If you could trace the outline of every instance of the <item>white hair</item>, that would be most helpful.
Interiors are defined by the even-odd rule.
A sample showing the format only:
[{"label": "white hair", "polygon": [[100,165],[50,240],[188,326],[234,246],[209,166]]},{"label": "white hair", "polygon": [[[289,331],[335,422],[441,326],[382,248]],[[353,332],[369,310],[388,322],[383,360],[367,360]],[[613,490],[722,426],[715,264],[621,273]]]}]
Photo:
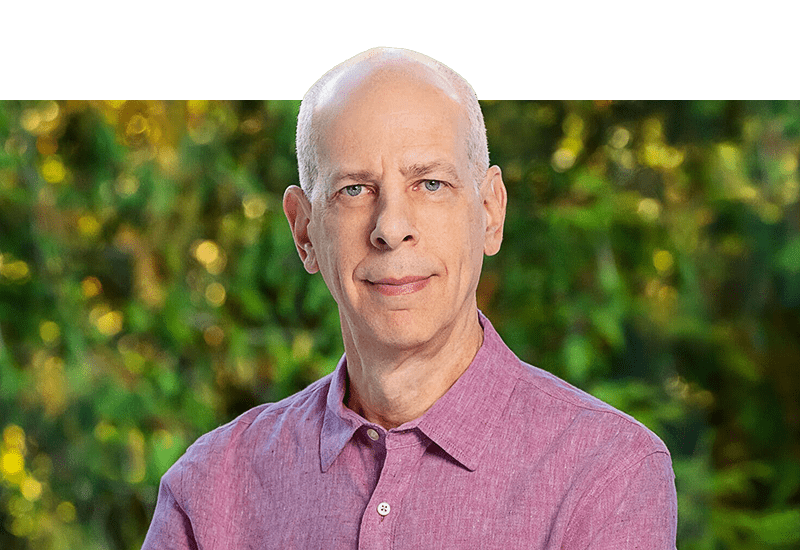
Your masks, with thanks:
[{"label": "white hair", "polygon": [[319,163],[317,154],[320,134],[319,128],[315,127],[314,114],[321,98],[349,68],[361,63],[369,63],[377,66],[386,61],[401,61],[414,63],[426,67],[444,79],[453,89],[459,102],[465,109],[468,123],[467,142],[467,155],[475,185],[479,185],[489,168],[489,154],[484,120],[476,94],[468,82],[460,75],[445,65],[431,58],[410,50],[391,48],[374,48],[356,56],[338,65],[327,72],[306,92],[300,106],[296,136],[296,146],[300,186],[312,202],[316,195],[316,186],[319,175]]}]

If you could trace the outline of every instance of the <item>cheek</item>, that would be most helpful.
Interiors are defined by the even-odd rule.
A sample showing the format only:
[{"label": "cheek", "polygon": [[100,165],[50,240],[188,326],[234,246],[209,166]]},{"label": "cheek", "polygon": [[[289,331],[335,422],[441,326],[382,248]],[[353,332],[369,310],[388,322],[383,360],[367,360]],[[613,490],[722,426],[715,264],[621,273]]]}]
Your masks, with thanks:
[{"label": "cheek", "polygon": [[322,269],[326,272],[325,276],[326,280],[332,282],[342,278],[346,278],[353,269],[358,259],[360,244],[363,239],[359,237],[359,229],[357,220],[336,218],[332,216],[316,226],[316,234],[322,246],[318,254]]}]

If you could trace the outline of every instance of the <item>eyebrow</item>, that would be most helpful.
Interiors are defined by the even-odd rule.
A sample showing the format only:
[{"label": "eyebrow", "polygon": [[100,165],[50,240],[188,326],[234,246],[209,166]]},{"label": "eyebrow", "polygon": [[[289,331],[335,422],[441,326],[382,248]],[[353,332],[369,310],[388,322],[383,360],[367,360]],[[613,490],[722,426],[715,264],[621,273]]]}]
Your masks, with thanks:
[{"label": "eyebrow", "polygon": [[[453,165],[449,162],[436,160],[428,163],[416,163],[406,166],[400,167],[400,171],[403,176],[410,179],[420,178],[437,171],[444,172],[453,183],[460,183],[457,171]],[[337,183],[344,180],[348,180],[360,183],[370,183],[377,182],[381,179],[379,175],[369,170],[360,170],[352,172],[342,171],[336,171],[330,181]]]},{"label": "eyebrow", "polygon": [[361,171],[349,172],[340,171],[333,174],[331,181],[336,183],[345,180],[350,180],[363,183],[375,182],[379,180],[379,176],[376,174],[368,170],[359,170]]},{"label": "eyebrow", "polygon": [[438,171],[444,172],[454,183],[460,182],[456,169],[451,163],[439,160],[428,163],[417,163],[404,167],[400,167],[400,171],[406,178],[419,178]]}]

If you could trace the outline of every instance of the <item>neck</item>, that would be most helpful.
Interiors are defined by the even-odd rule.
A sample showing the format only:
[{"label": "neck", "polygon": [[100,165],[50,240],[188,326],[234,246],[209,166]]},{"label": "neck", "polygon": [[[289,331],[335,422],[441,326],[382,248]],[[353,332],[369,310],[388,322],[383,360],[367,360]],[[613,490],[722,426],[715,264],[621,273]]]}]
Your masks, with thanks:
[{"label": "neck", "polygon": [[453,327],[448,334],[440,335],[434,340],[410,349],[386,348],[378,345],[358,346],[359,340],[374,342],[374,339],[353,337],[342,323],[348,374],[348,386],[345,405],[369,421],[390,429],[417,418],[430,408],[449,389],[468,367],[483,343],[483,331],[476,313]]}]

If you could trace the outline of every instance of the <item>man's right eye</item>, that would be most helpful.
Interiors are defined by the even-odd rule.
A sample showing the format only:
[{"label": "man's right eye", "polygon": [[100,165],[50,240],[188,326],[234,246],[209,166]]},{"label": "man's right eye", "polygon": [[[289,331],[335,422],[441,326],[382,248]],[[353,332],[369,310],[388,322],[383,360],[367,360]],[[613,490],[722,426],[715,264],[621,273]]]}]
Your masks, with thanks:
[{"label": "man's right eye", "polygon": [[349,196],[358,196],[362,191],[362,185],[350,185],[343,188],[344,193],[348,195]]}]

